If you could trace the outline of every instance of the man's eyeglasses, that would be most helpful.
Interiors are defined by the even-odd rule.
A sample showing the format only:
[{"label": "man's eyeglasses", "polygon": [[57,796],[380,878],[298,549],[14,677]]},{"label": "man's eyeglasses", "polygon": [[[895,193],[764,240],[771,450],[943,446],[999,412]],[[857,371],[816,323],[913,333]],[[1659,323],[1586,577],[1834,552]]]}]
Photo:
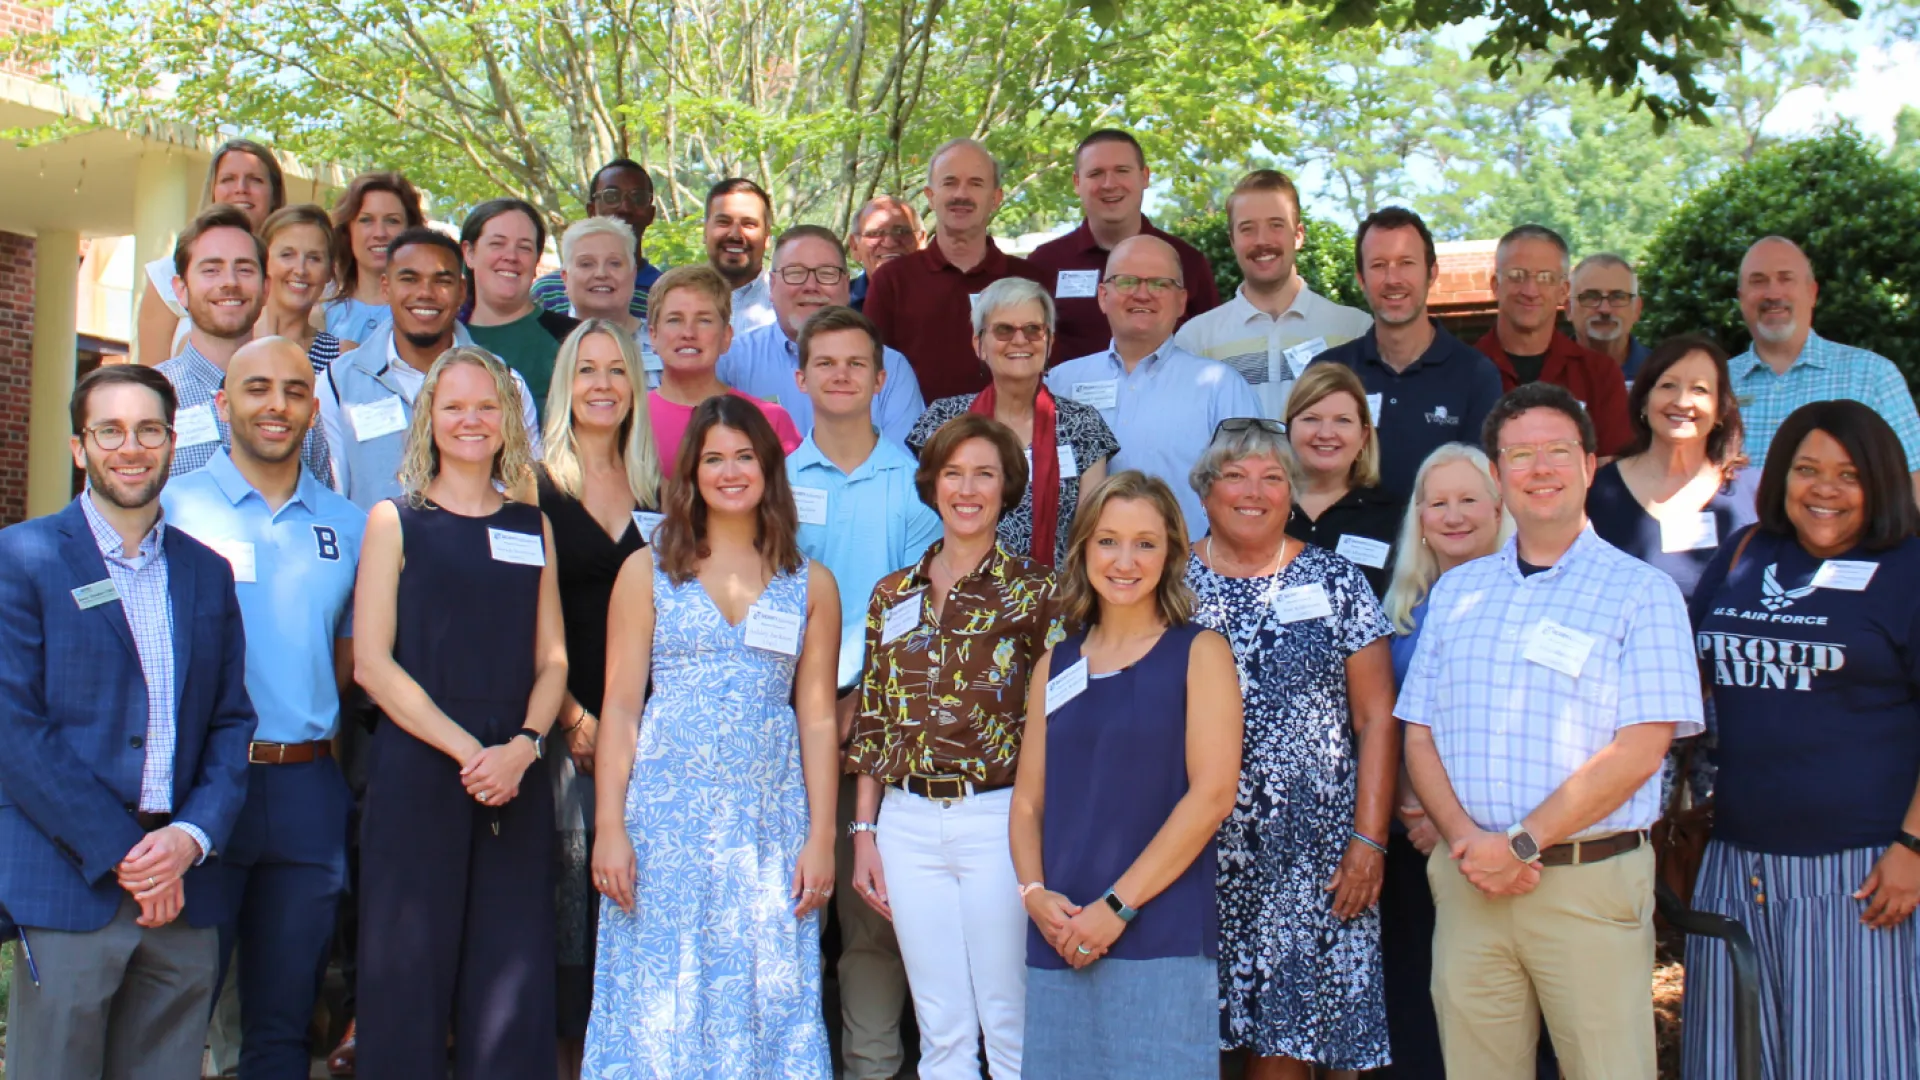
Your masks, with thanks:
[{"label": "man's eyeglasses", "polygon": [[779,268],[777,272],[786,284],[796,286],[802,285],[811,277],[823,286],[835,286],[847,277],[847,270],[843,267],[830,265],[815,267],[790,265]]},{"label": "man's eyeglasses", "polygon": [[988,327],[988,332],[1000,343],[1011,343],[1017,335],[1028,341],[1043,341],[1048,335],[1050,330],[1042,323],[1030,323],[1019,325],[996,323]]},{"label": "man's eyeglasses", "polygon": [[[134,438],[138,446],[147,449],[158,449],[166,445],[174,431],[172,426],[157,422],[139,424],[134,430]],[[111,451],[119,449],[126,443],[127,429],[115,424],[102,424],[83,429],[93,440],[96,446],[103,451]]]},{"label": "man's eyeglasses", "polygon": [[1588,290],[1577,294],[1575,298],[1580,306],[1588,308],[1599,308],[1604,304],[1616,308],[1623,308],[1637,298],[1637,294],[1621,290],[1604,291]]},{"label": "man's eyeglasses", "polygon": [[1286,426],[1280,421],[1268,418],[1248,417],[1224,419],[1217,424],[1213,434],[1216,439],[1222,435],[1236,435],[1258,430],[1283,439],[1286,435]]},{"label": "man's eyeglasses", "polygon": [[652,192],[636,189],[624,191],[616,188],[606,188],[593,193],[591,201],[596,207],[606,210],[615,210],[624,205],[637,210],[645,209],[651,205],[654,197]]},{"label": "man's eyeglasses", "polygon": [[1501,272],[1501,277],[1510,284],[1521,285],[1530,280],[1540,287],[1550,287],[1559,283],[1563,278],[1561,272],[1556,270],[1547,270],[1531,271],[1520,268],[1511,268]]},{"label": "man's eyeglasses", "polygon": [[1106,277],[1103,283],[1120,292],[1133,292],[1144,284],[1151,294],[1160,295],[1185,287],[1179,280],[1166,277],[1149,277],[1145,278],[1133,275],[1116,274]]},{"label": "man's eyeglasses", "polygon": [[1501,448],[1498,454],[1507,467],[1520,471],[1526,471],[1543,462],[1550,468],[1558,469],[1570,467],[1585,457],[1584,449],[1579,442],[1562,440],[1539,444],[1518,444]]},{"label": "man's eyeglasses", "polygon": [[912,228],[902,225],[876,228],[863,231],[860,235],[862,239],[875,243],[889,239],[900,241],[909,241],[914,238],[915,232]]}]

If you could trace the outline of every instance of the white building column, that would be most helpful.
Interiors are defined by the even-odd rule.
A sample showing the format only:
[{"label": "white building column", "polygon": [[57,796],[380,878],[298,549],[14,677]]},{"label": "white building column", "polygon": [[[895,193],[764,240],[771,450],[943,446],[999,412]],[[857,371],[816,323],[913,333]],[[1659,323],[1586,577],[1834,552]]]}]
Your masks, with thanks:
[{"label": "white building column", "polygon": [[79,233],[68,230],[42,230],[36,235],[31,388],[30,394],[27,514],[34,518],[65,507],[72,497],[72,460],[69,446],[70,422],[68,407],[75,380],[77,357],[77,289],[79,262]]},{"label": "white building column", "polygon": [[187,153],[178,148],[156,148],[140,156],[136,172],[134,198],[134,268],[131,353],[134,362],[150,362],[138,354],[139,306],[149,286],[145,268],[153,260],[171,256],[176,238],[187,223],[196,206],[204,178]]}]

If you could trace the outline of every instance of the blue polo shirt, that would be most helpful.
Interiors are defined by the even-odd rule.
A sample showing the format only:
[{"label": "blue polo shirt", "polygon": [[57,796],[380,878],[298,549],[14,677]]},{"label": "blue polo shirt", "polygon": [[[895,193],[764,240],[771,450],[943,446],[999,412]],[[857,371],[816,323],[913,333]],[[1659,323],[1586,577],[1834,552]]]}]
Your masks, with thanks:
[{"label": "blue polo shirt", "polygon": [[367,513],[302,470],[296,492],[275,512],[242,475],[223,450],[198,472],[169,481],[161,494],[166,521],[221,553],[233,565],[247,643],[244,682],[260,719],[254,739],[265,742],[295,743],[330,739],[336,732],[341,711],[334,666],[334,640],[351,636],[352,598]]},{"label": "blue polo shirt", "polygon": [[1418,468],[1432,451],[1449,442],[1481,443],[1481,429],[1490,410],[1504,393],[1499,371],[1490,360],[1434,322],[1435,337],[1425,352],[1402,372],[1397,372],[1381,358],[1375,327],[1360,337],[1322,352],[1312,363],[1337,362],[1356,372],[1365,387],[1380,441],[1381,487],[1403,501],[1411,497]]},{"label": "blue polo shirt", "polygon": [[[803,434],[810,433],[813,425],[812,403],[807,394],[799,389],[796,379],[799,363],[797,345],[777,322],[736,334],[731,348],[719,358],[716,373],[720,380],[743,394],[780,403]],[[882,360],[886,380],[872,401],[872,419],[882,435],[903,445],[925,407],[918,380],[906,356],[894,349],[885,347]]]},{"label": "blue polo shirt", "polygon": [[[863,670],[867,608],[874,586],[888,573],[918,562],[943,531],[939,517],[920,499],[914,483],[916,460],[888,438],[879,438],[870,457],[848,475],[820,451],[810,434],[785,460],[791,486],[825,492],[825,524],[801,520],[798,538],[801,551],[833,572],[839,592],[842,619],[838,685],[842,690],[858,685]],[[796,500],[804,509],[816,496],[799,496]]]}]

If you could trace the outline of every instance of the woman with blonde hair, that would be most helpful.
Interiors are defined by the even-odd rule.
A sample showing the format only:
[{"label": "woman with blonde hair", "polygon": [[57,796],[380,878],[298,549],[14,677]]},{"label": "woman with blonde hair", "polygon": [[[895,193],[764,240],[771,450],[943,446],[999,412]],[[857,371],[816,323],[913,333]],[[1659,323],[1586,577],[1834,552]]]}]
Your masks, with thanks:
[{"label": "woman with blonde hair", "polygon": [[264,273],[266,285],[264,303],[255,331],[256,337],[281,336],[298,343],[306,353],[317,374],[325,373],[335,360],[358,345],[313,325],[312,313],[332,285],[336,236],[325,210],[314,204],[299,204],[281,208],[270,215],[257,231],[268,253]]},{"label": "woman with blonde hair", "polygon": [[520,416],[517,386],[504,366],[482,349],[452,348],[424,376],[400,472],[404,495],[375,505],[369,519],[356,588],[355,675],[384,716],[373,737],[362,822],[357,1070],[367,1080],[445,1076],[448,1030],[464,1075],[550,1076],[554,1066],[553,796],[544,774],[529,779],[566,690],[567,666],[552,536],[538,507],[503,497],[530,467],[529,441]]},{"label": "woman with blonde hair", "polygon": [[780,405],[747,395],[726,385],[717,374],[718,359],[732,346],[732,287],[710,265],[676,267],[663,273],[650,289],[647,331],[654,352],[661,358],[663,368],[659,382],[647,399],[662,467],[672,472],[683,435],[697,406],[714,395],[729,394],[753,403],[768,419],[785,454],[797,449],[803,439],[787,411]]},{"label": "woman with blonde hair", "polygon": [[1286,531],[1291,538],[1323,547],[1358,565],[1377,597],[1384,592],[1402,503],[1380,485],[1380,454],[1373,407],[1357,374],[1340,364],[1313,364],[1291,387],[1283,419],[1295,463],[1298,486],[1293,492]]}]

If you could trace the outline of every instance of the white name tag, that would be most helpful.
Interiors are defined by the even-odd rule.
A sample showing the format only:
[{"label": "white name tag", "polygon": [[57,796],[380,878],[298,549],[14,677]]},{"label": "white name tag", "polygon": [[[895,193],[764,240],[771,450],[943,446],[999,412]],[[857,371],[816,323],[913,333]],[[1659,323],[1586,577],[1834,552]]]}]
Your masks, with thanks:
[{"label": "white name tag", "polygon": [[397,396],[376,402],[353,405],[349,411],[356,441],[367,441],[402,431],[407,427],[408,421],[402,402]]},{"label": "white name tag", "polygon": [[1344,534],[1336,545],[1336,553],[1359,565],[1381,570],[1385,567],[1390,548],[1389,544],[1370,538],[1353,534]]},{"label": "white name tag", "polygon": [[[1077,464],[1070,446],[1060,445],[1055,448],[1059,474],[1063,480],[1078,477]],[[1024,451],[1029,470],[1029,487],[1033,481],[1033,452],[1030,445]]]},{"label": "white name tag", "polygon": [[1328,617],[1333,614],[1329,599],[1323,586],[1317,583],[1282,590],[1275,598],[1273,606],[1277,617],[1281,623],[1286,624],[1312,619]]},{"label": "white name tag", "polygon": [[498,561],[522,565],[543,567],[545,563],[543,535],[521,533],[489,527],[488,532],[492,558]]},{"label": "white name tag", "polygon": [[1084,692],[1088,684],[1088,661],[1083,657],[1067,669],[1049,679],[1044,689],[1044,703],[1046,714],[1051,715],[1060,707]]},{"label": "white name tag", "polygon": [[1701,511],[1697,513],[1668,516],[1660,519],[1662,552],[1669,553],[1718,548],[1720,542],[1715,515],[1709,511]]},{"label": "white name tag", "polygon": [[792,656],[798,654],[802,622],[800,614],[781,611],[756,603],[749,611],[745,626],[745,643],[750,647]]},{"label": "white name tag", "polygon": [[882,644],[888,644],[914,629],[920,624],[924,597],[924,593],[919,593],[887,609],[884,615],[882,633]]},{"label": "white name tag", "polygon": [[632,517],[645,543],[652,544],[656,533],[664,521],[664,514],[648,511],[636,510],[632,512]]},{"label": "white name tag", "polygon": [[1863,591],[1874,577],[1878,564],[1873,562],[1840,560],[1826,560],[1816,572],[1811,582],[1812,587],[1845,591]]},{"label": "white name tag", "polygon": [[656,373],[664,371],[664,363],[662,358],[652,347],[650,343],[643,342],[641,346],[641,354],[644,371]]},{"label": "white name tag", "polygon": [[70,590],[79,610],[85,611],[120,599],[117,589],[110,578],[102,580]]},{"label": "white name tag", "polygon": [[794,486],[792,490],[799,523],[805,525],[824,526],[828,524],[828,493],[823,489]]},{"label": "white name tag", "polygon": [[218,442],[219,434],[212,406],[204,404],[177,411],[175,422],[175,444],[178,449]]},{"label": "white name tag", "polygon": [[250,542],[217,540],[206,542],[208,546],[218,553],[230,564],[236,583],[256,583],[257,573],[254,544]]},{"label": "white name tag", "polygon": [[1374,426],[1379,426],[1384,394],[1366,394],[1365,398],[1370,419]]},{"label": "white name tag", "polygon": [[1565,626],[1550,619],[1542,618],[1529,634],[1528,642],[1522,654],[1524,659],[1545,666],[1574,678],[1578,677],[1596,641],[1594,636]]},{"label": "white name tag", "polygon": [[1329,347],[1323,337],[1317,337],[1285,349],[1282,354],[1294,379],[1300,378],[1313,359]]},{"label": "white name tag", "polygon": [[1097,295],[1097,287],[1099,283],[1099,271],[1091,270],[1063,270],[1058,272],[1055,297],[1060,299],[1093,297]]},{"label": "white name tag", "polygon": [[1117,407],[1117,380],[1103,380],[1091,382],[1082,382],[1074,384],[1073,397],[1079,403],[1098,409],[1109,409]]}]

